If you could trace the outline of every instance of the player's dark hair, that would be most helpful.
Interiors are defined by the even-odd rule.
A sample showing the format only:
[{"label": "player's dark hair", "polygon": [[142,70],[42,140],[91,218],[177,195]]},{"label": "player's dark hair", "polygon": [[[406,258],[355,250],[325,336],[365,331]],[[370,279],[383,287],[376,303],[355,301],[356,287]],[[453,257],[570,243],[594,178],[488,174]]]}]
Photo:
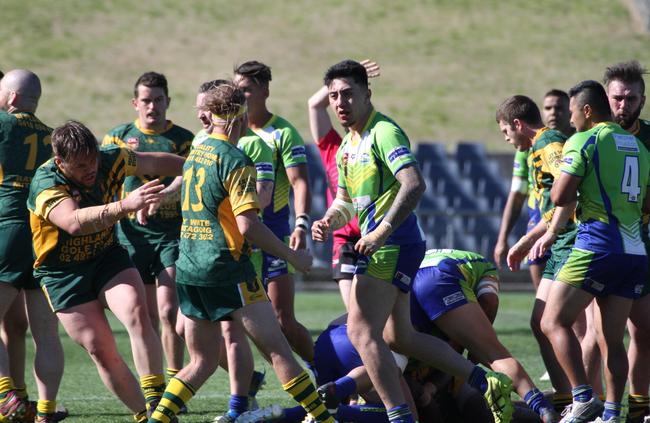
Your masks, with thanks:
[{"label": "player's dark hair", "polygon": [[162,88],[166,96],[168,96],[168,85],[166,77],[162,74],[151,71],[143,74],[139,77],[134,86],[134,98],[138,98],[138,86],[142,85],[151,88]]},{"label": "player's dark hair", "polygon": [[600,116],[610,116],[610,107],[607,95],[603,86],[599,82],[592,80],[585,80],[572,87],[569,91],[569,96],[574,99],[575,106],[582,107],[588,103],[594,113]]},{"label": "player's dark hair", "polygon": [[514,124],[514,119],[518,119],[531,125],[542,125],[542,118],[538,107],[532,99],[523,95],[515,95],[508,98],[498,106],[496,113],[496,123],[503,121],[510,125]]},{"label": "player's dark hair", "polygon": [[350,78],[357,84],[367,88],[368,86],[368,78],[366,68],[358,62],[349,59],[340,62],[330,67],[326,72],[324,76],[324,85],[329,86],[334,79],[346,78]]},{"label": "player's dark hair", "polygon": [[606,68],[603,78],[604,85],[608,87],[611,81],[618,80],[629,84],[640,83],[641,90],[641,94],[644,95],[645,89],[645,84],[643,76],[644,74],[648,74],[648,70],[642,66],[637,60],[632,60],[630,61],[617,63]]},{"label": "player's dark hair", "polygon": [[91,131],[84,124],[74,120],[70,120],[53,130],[51,137],[51,143],[54,155],[59,157],[64,161],[69,161],[77,157],[85,157],[98,154],[99,146],[97,140]]},{"label": "player's dark hair", "polygon": [[4,76],[4,73],[0,70],[0,78],[1,80]]},{"label": "player's dark hair", "polygon": [[226,84],[230,81],[223,79],[215,79],[217,80],[208,81],[201,84],[199,88],[198,93],[205,93],[211,90],[212,89],[224,84]]},{"label": "player's dark hair", "polygon": [[258,61],[252,60],[243,63],[237,66],[235,66],[234,71],[235,74],[241,75],[251,79],[258,85],[263,86],[268,86],[270,81],[272,80],[272,75],[270,67]]},{"label": "player's dark hair", "polygon": [[564,91],[559,89],[554,88],[549,90],[549,91],[545,93],[544,98],[549,97],[557,97],[568,103],[569,102],[569,98],[568,94]]}]

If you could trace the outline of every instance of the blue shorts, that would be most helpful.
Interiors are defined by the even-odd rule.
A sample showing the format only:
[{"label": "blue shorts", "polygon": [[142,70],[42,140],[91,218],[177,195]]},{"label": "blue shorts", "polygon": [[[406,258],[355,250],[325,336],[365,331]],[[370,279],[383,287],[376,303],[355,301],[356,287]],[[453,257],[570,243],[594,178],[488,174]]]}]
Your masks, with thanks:
[{"label": "blue shorts", "polygon": [[434,266],[419,269],[413,284],[410,298],[411,318],[413,325],[421,331],[429,333],[434,329],[433,321],[449,311],[471,302],[477,302],[476,296],[459,271],[446,271]]},{"label": "blue shorts", "polygon": [[361,358],[347,336],[347,324],[336,326],[330,326],[321,333],[315,343],[314,350],[314,360],[317,373],[317,385],[322,385],[328,382],[334,381],[346,375],[355,368],[363,365]]},{"label": "blue shorts", "polygon": [[[265,286],[268,282],[286,274],[293,274],[295,269],[285,260],[262,251],[261,274],[261,278]],[[277,237],[288,245],[289,239],[291,232],[288,221],[285,222],[275,223],[267,225]]]},{"label": "blue shorts", "polygon": [[426,246],[424,241],[410,244],[398,245],[384,245],[371,256],[359,256],[354,274],[363,274],[392,284],[398,287],[402,292],[409,292],[411,284],[424,257]]},{"label": "blue shorts", "polygon": [[[540,211],[534,208],[528,207],[529,220],[527,224],[526,233],[530,232],[539,222],[541,219]],[[544,256],[533,260],[527,259],[529,265],[544,265],[551,256],[551,251],[552,250],[548,249]]]},{"label": "blue shorts", "polygon": [[612,295],[635,299],[640,297],[648,277],[648,256],[619,253],[594,252],[578,248],[573,248],[557,274],[556,280],[584,290],[597,297]]}]

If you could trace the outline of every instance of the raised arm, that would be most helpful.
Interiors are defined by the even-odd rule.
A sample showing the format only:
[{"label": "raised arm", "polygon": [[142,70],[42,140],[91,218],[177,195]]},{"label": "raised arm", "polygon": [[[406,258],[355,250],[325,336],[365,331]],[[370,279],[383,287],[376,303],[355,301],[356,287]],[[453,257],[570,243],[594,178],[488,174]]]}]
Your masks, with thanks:
[{"label": "raised arm", "polygon": [[178,176],[182,174],[182,170],[185,158],[171,153],[155,152],[144,153],[142,152],[135,152],[137,166],[135,171],[135,175],[140,176],[149,175],[172,176]]},{"label": "raised arm", "polygon": [[313,139],[315,143],[318,143],[332,128],[331,120],[327,111],[329,105],[328,90],[327,86],[323,86],[311,96],[308,101],[308,110],[310,130]]}]

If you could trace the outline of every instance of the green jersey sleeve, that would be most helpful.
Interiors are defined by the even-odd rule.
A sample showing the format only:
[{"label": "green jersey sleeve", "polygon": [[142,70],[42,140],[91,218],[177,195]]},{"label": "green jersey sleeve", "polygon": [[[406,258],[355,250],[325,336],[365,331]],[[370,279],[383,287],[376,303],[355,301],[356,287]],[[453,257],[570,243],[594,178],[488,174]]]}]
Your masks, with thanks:
[{"label": "green jersey sleeve", "polygon": [[286,126],[282,131],[279,149],[285,169],[291,167],[307,163],[305,145],[303,140],[295,128],[291,126]]},{"label": "green jersey sleeve", "polygon": [[529,152],[528,150],[522,151],[518,150],[515,154],[513,163],[513,167],[512,176],[515,177],[519,177],[523,179],[528,179],[528,170],[527,159]]},{"label": "green jersey sleeve", "polygon": [[584,133],[575,133],[565,144],[562,153],[562,163],[560,169],[563,172],[580,177],[584,177],[585,175],[589,160],[586,150],[584,146],[587,139],[580,135]]},{"label": "green jersey sleeve", "polygon": [[273,153],[270,147],[259,137],[251,137],[246,140],[246,142],[240,143],[238,147],[251,159],[255,166],[257,181],[268,181],[273,182],[275,178],[273,162]]},{"label": "green jersey sleeve", "polygon": [[381,122],[375,126],[376,136],[376,140],[375,145],[381,159],[394,175],[405,166],[416,163],[416,159],[410,149],[410,143],[404,132],[396,125],[385,122]]}]

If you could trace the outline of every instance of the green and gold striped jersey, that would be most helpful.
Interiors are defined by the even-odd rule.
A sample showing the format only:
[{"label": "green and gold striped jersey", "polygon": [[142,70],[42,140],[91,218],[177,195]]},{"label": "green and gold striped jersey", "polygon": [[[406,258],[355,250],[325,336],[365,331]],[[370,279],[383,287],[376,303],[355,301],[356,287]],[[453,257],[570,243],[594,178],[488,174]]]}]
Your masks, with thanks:
[{"label": "green and gold striped jersey", "polygon": [[[168,121],[166,128],[161,133],[142,128],[138,119],[134,122],[118,126],[109,132],[102,141],[102,145],[115,145],[140,152],[162,152],[175,154],[186,157],[189,151],[193,137],[191,132]],[[146,245],[163,241],[172,241],[178,239],[181,223],[180,204],[177,196],[165,201],[154,215],[149,217],[147,225],[139,225],[135,218],[135,214],[131,214],[128,219],[123,219],[119,225],[118,237],[121,243],[129,243],[133,245]],[[156,175],[149,176],[130,176],[126,178],[121,194],[121,198],[125,198],[128,194],[156,177]],[[167,186],[173,181],[175,177],[162,177],[161,182]]]},{"label": "green and gold striped jersey", "polygon": [[128,149],[113,146],[101,148],[99,153],[98,170],[94,186],[89,189],[79,186],[67,178],[52,159],[44,163],[37,171],[31,183],[27,204],[30,214],[30,223],[33,235],[33,242],[36,258],[34,266],[37,273],[68,268],[99,256],[116,243],[113,227],[88,235],[71,235],[48,220],[49,213],[64,200],[71,199],[77,203],[79,208],[83,208],[108,204],[114,200],[126,178],[134,173],[137,165],[135,154]]},{"label": "green and gold striped jersey", "polygon": [[226,136],[211,134],[199,144],[194,145],[184,165],[181,199],[182,209],[182,223],[180,241],[180,254],[177,263],[177,275],[176,282],[180,284],[200,286],[220,286],[252,280],[256,277],[254,268],[250,258],[250,247],[238,228],[235,216],[249,210],[259,211],[259,204],[256,191],[255,169],[251,160],[235,146],[229,143]]},{"label": "green and gold striped jersey", "polygon": [[29,192],[29,186],[37,168],[52,156],[51,137],[52,129],[45,125],[33,113],[7,113],[0,110],[0,225],[9,224],[27,224],[29,220],[29,215],[26,205]]}]

